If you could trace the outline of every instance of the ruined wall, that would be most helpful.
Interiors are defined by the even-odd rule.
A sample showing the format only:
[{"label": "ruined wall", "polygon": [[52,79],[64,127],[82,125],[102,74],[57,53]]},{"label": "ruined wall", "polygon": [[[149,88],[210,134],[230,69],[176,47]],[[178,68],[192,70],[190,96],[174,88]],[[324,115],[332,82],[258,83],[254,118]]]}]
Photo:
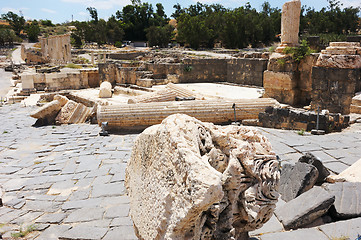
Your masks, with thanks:
[{"label": "ruined wall", "polygon": [[331,112],[346,114],[350,114],[350,107],[356,88],[356,83],[360,78],[360,69],[347,69],[333,68],[317,67],[313,67],[312,74],[313,84],[312,101],[312,105],[315,110],[318,106],[322,109],[327,109]]},{"label": "ruined wall", "polygon": [[51,36],[47,38],[41,38],[40,40],[42,52],[43,57],[48,58],[52,63],[56,63],[59,64],[71,62],[71,48],[70,37],[69,33],[64,35]]},{"label": "ruined wall", "polygon": [[24,74],[20,76],[23,84],[23,91],[29,91],[35,89],[38,91],[55,91],[69,89],[79,89],[99,86],[99,75],[97,70],[91,69],[82,69],[79,71],[70,72],[66,72],[44,73],[28,74]]},{"label": "ruined wall", "polygon": [[49,62],[48,59],[44,58],[41,52],[41,50],[33,47],[27,48],[23,43],[21,46],[21,58],[28,64],[38,64],[47,63]]},{"label": "ruined wall", "polygon": [[238,58],[236,59],[232,59],[228,61],[227,68],[227,82],[229,82],[246,85],[257,86],[263,86],[263,73],[267,68],[268,59],[252,58]]},{"label": "ruined wall", "polygon": [[188,83],[211,82],[222,82],[227,81],[227,59],[183,59],[183,74],[179,76],[179,82],[184,83]]},{"label": "ruined wall", "polygon": [[146,53],[137,51],[138,52],[124,52],[112,53],[108,54],[108,58],[116,60],[133,60],[137,57],[142,56]]}]

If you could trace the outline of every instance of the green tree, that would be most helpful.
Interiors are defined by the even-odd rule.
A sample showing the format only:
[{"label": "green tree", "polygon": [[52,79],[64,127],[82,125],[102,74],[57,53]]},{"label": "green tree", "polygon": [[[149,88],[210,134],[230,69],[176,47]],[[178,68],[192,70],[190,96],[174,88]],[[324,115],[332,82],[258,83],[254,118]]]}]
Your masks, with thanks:
[{"label": "green tree", "polygon": [[18,41],[18,38],[15,33],[12,29],[8,29],[4,28],[5,29],[0,29],[0,46],[3,46],[8,45],[12,46],[15,41]]},{"label": "green tree", "polygon": [[24,30],[25,24],[25,20],[23,16],[19,16],[16,14],[10,11],[6,14],[3,14],[1,15],[2,19],[7,20],[12,28],[16,34],[16,35],[20,36],[21,31]]},{"label": "green tree", "polygon": [[36,42],[40,33],[40,28],[38,23],[35,19],[32,23],[26,25],[26,32],[28,36],[29,41],[34,42]]},{"label": "green tree", "polygon": [[149,46],[156,46],[163,47],[167,47],[173,36],[173,34],[174,28],[170,25],[168,24],[164,26],[152,26],[147,29],[147,34],[146,34]]},{"label": "green tree", "polygon": [[91,17],[94,22],[94,23],[98,23],[98,16],[97,9],[92,7],[88,7],[87,9],[86,7],[87,12],[88,10]]}]

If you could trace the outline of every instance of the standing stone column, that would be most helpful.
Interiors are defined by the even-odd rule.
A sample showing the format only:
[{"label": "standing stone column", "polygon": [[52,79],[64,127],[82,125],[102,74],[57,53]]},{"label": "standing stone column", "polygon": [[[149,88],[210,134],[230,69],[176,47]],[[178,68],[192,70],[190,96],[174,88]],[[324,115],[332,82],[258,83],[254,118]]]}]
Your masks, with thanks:
[{"label": "standing stone column", "polygon": [[277,48],[277,52],[282,52],[285,47],[293,47],[298,45],[298,38],[299,28],[300,18],[301,8],[301,4],[300,0],[294,0],[285,3],[282,8],[281,31],[281,45]]}]

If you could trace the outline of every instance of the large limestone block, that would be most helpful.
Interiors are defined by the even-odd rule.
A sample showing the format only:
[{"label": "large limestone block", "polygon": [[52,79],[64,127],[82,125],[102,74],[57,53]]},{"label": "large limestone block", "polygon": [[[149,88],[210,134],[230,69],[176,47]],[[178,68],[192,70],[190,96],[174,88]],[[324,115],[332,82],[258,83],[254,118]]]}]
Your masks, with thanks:
[{"label": "large limestone block", "polygon": [[317,59],[316,66],[320,67],[333,68],[352,69],[356,69],[361,68],[361,55],[336,55],[324,54],[320,54],[319,58]]},{"label": "large limestone block", "polygon": [[[39,119],[47,118],[53,116],[55,117],[57,113],[60,111],[61,107],[61,103],[57,100],[53,100],[53,101],[46,104],[29,115],[34,118]],[[55,116],[54,115],[55,113]]]},{"label": "large limestone block", "polygon": [[125,183],[130,199],[130,215],[133,221],[137,236],[142,239],[247,239],[247,232],[259,228],[271,218],[278,196],[279,169],[278,162],[269,142],[265,137],[252,128],[231,125],[227,126],[220,126],[202,122],[192,117],[181,114],[176,114],[168,117],[159,124],[148,128],[141,134],[136,139],[131,158],[127,166]]},{"label": "large limestone block", "polygon": [[34,87],[34,74],[22,74],[20,77],[22,84],[22,89],[33,89]]},{"label": "large limestone block", "polygon": [[60,103],[62,107],[70,100],[65,96],[63,96],[58,94],[54,96],[54,100],[58,100]]},{"label": "large limestone block", "polygon": [[99,93],[99,98],[111,98],[112,96],[112,86],[110,82],[104,81],[106,82],[101,83]]},{"label": "large limestone block", "polygon": [[264,87],[265,89],[269,88],[274,89],[291,90],[297,87],[297,81],[294,74],[289,72],[281,72],[265,71],[264,74]]},{"label": "large limestone block", "polygon": [[75,101],[69,100],[62,108],[58,115],[57,115],[56,119],[55,119],[58,124],[64,124],[68,123],[68,122],[72,115],[78,105]]}]

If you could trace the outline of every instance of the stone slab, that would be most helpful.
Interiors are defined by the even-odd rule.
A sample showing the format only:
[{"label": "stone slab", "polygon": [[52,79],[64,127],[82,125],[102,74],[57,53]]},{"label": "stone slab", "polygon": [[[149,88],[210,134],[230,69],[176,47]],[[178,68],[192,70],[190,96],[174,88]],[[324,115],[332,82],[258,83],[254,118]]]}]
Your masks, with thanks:
[{"label": "stone slab", "polygon": [[275,214],[280,222],[282,223],[285,229],[295,229],[303,226],[312,222],[319,217],[326,213],[327,211],[335,201],[335,196],[329,193],[321,187],[316,186],[310,190],[304,193],[298,197],[286,203],[282,206],[275,210]]},{"label": "stone slab", "polygon": [[334,207],[330,210],[332,214],[336,216],[337,218],[346,219],[358,217],[361,217],[361,201],[360,203],[361,195],[361,182],[352,183],[348,182],[338,182],[340,183],[328,184],[325,187],[325,189],[332,194],[335,195]]},{"label": "stone slab", "polygon": [[108,230],[108,228],[91,227],[87,226],[77,225],[68,230],[64,232],[59,236],[59,240],[78,240],[82,239],[91,240],[98,240],[102,239]]},{"label": "stone slab", "polygon": [[340,221],[333,223],[328,224],[318,227],[318,229],[328,236],[329,239],[336,239],[344,237],[354,240],[358,240],[361,232],[361,218],[354,218],[356,219],[352,219],[344,221]]},{"label": "stone slab", "polygon": [[299,162],[302,162],[310,164],[317,168],[318,172],[318,177],[316,183],[323,183],[323,182],[328,175],[330,175],[330,173],[323,165],[321,159],[320,159],[311,153],[307,153],[299,159]]},{"label": "stone slab", "polygon": [[282,199],[287,202],[295,198],[304,192],[312,188],[316,181],[318,177],[318,173],[317,169],[313,166],[309,164],[297,162],[295,165],[285,164],[281,171],[280,183],[279,192],[282,196]]},{"label": "stone slab", "polygon": [[326,235],[314,228],[310,228],[312,229],[301,229],[293,231],[286,232],[282,232],[267,234],[260,236],[260,240],[304,240],[306,239],[329,240],[329,239]]}]

